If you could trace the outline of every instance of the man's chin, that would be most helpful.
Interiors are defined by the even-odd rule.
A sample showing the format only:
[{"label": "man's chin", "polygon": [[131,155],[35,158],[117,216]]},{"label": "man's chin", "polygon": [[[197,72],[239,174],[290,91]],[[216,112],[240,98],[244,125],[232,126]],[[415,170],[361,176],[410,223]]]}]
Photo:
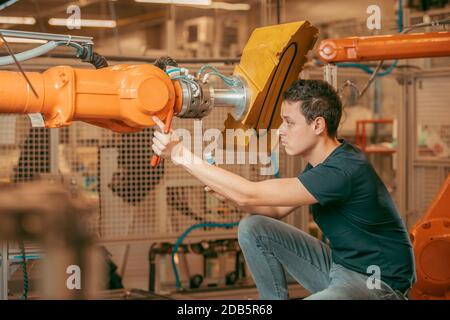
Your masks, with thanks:
[{"label": "man's chin", "polygon": [[285,145],[284,144],[284,149],[286,154],[289,155],[293,155],[292,151]]},{"label": "man's chin", "polygon": [[297,156],[302,155],[303,152],[302,151],[296,150],[291,149],[285,145],[284,147],[285,153],[286,155],[291,156]]}]

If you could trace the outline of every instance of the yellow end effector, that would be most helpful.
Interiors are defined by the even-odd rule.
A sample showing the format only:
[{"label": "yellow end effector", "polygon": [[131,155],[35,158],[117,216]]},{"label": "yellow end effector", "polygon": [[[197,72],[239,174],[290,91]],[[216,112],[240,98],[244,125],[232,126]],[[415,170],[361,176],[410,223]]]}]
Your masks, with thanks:
[{"label": "yellow end effector", "polygon": [[225,122],[225,128],[241,129],[265,129],[278,128],[281,123],[280,109],[284,91],[296,80],[307,58],[307,54],[313,47],[317,39],[318,30],[306,21],[297,22],[260,28],[256,29],[252,34],[243,52],[240,63],[235,69],[234,74],[242,80],[246,87],[247,103],[245,115],[237,119],[230,115]]}]

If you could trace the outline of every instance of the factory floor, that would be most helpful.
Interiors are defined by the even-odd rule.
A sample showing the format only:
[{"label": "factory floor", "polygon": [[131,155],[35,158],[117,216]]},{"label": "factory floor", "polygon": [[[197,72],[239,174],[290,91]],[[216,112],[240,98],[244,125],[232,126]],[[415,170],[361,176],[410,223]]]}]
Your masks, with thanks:
[{"label": "factory floor", "polygon": [[[188,300],[258,300],[259,296],[256,287],[252,285],[244,286],[236,286],[238,285],[225,288],[214,288],[194,289],[181,292],[175,292],[167,294],[155,294],[139,288],[130,288],[102,291],[96,299],[103,300],[156,300],[160,299]],[[24,299],[21,297],[23,284],[21,277],[15,277],[9,281],[10,295],[7,299],[14,300]],[[301,299],[309,295],[309,292],[297,283],[288,284],[290,299]],[[36,283],[39,279],[34,278],[34,281],[30,282],[30,291],[28,295],[28,299],[33,300],[40,299]]]}]

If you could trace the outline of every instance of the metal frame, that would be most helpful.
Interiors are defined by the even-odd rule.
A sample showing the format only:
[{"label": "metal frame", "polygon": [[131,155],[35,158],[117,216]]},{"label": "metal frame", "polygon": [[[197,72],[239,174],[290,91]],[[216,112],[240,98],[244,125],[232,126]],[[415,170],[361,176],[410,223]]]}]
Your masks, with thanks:
[{"label": "metal frame", "polygon": [[335,90],[338,90],[338,83],[337,74],[338,68],[336,65],[332,64],[326,64],[323,68],[323,72],[324,80],[330,84],[332,85]]},{"label": "metal frame", "polygon": [[37,40],[54,41],[60,41],[75,42],[85,44],[93,45],[93,38],[91,37],[76,36],[46,33],[34,32],[23,31],[4,29],[0,29],[0,32],[3,36],[8,37],[21,38]]},{"label": "metal frame", "polygon": [[408,168],[407,164],[410,156],[408,153],[408,137],[410,136],[408,122],[408,109],[410,98],[410,74],[405,70],[401,74],[402,88],[402,105],[397,112],[398,137],[397,150],[397,181],[398,185],[405,186],[405,188],[399,190],[397,197],[397,201],[402,218],[406,221],[407,215],[407,210],[408,206],[407,201],[408,188],[410,187],[408,177]]},{"label": "metal frame", "polygon": [[[8,300],[8,285],[10,269],[10,254],[9,242],[5,240],[6,241],[0,241],[0,249],[1,247],[0,256],[1,261],[0,270],[0,300]],[[57,174],[59,171],[58,151],[60,129],[54,129],[50,131],[50,144],[49,148],[50,156],[50,174]],[[27,252],[30,246],[26,246]]]},{"label": "metal frame", "polygon": [[8,298],[8,282],[9,266],[8,245],[8,241],[4,241],[0,243],[1,247],[1,269],[0,290],[0,300],[7,300]]},{"label": "metal frame", "polygon": [[[411,225],[407,218],[420,214],[415,207],[415,199],[418,195],[418,186],[414,183],[417,167],[428,167],[439,168],[443,173],[446,168],[450,167],[450,160],[441,159],[421,158],[417,156],[417,112],[418,108],[417,99],[417,93],[415,89],[415,85],[418,80],[426,78],[443,77],[450,77],[450,68],[437,68],[433,70],[415,71],[410,73],[406,89],[407,101],[405,111],[407,123],[405,138],[401,143],[406,146],[406,166],[407,170],[406,175],[403,179],[406,194],[404,196],[406,207],[406,222]],[[440,174],[445,178],[444,174]]]}]

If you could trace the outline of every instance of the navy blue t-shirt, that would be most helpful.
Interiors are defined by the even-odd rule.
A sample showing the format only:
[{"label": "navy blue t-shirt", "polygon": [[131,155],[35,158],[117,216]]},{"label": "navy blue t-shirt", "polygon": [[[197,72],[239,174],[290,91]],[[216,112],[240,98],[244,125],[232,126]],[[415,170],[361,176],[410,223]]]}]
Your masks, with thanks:
[{"label": "navy blue t-shirt", "polygon": [[369,267],[378,265],[382,280],[393,288],[403,291],[410,287],[415,280],[415,272],[413,251],[405,226],[387,189],[361,150],[341,139],[341,144],[321,163],[314,167],[309,164],[298,178],[309,192],[314,196],[318,203],[311,206],[312,216],[330,243],[333,262],[360,273],[371,275],[373,271]]}]

